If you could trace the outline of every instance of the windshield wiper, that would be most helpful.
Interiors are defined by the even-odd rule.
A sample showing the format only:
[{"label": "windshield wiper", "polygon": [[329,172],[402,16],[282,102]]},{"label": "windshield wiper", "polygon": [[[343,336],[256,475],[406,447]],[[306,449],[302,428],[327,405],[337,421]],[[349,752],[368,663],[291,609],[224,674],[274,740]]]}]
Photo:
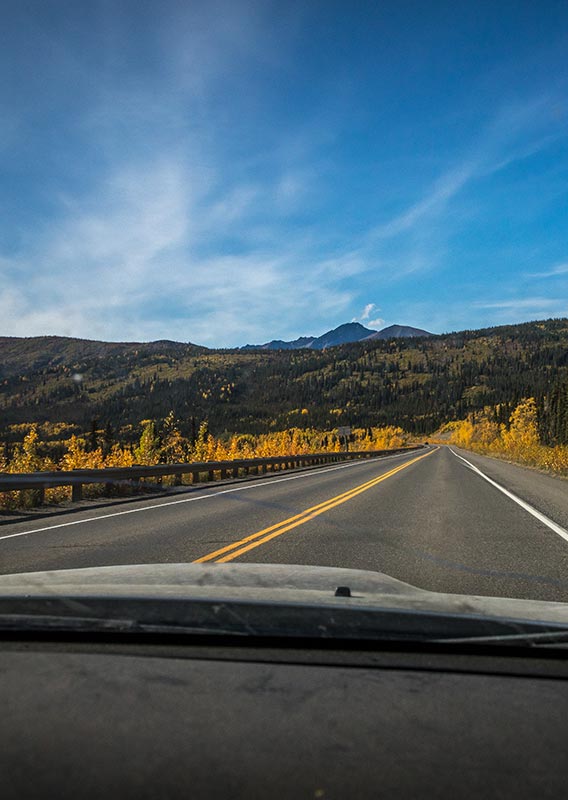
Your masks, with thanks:
[{"label": "windshield wiper", "polygon": [[220,636],[287,639],[294,638],[326,639],[330,641],[413,643],[440,645],[562,645],[568,642],[568,627],[562,623],[544,622],[472,615],[446,614],[413,609],[352,607],[347,599],[345,606],[284,604],[248,601],[208,600],[150,600],[136,597],[123,599],[91,597],[72,598],[66,597],[6,598],[0,605],[0,632],[67,632],[80,633],[200,636]]},{"label": "windshield wiper", "polygon": [[46,615],[32,615],[13,614],[9,615],[0,615],[0,632],[48,632],[123,633],[146,633],[168,634],[175,633],[197,635],[218,635],[247,636],[248,633],[222,627],[216,628],[210,627],[153,623],[145,623],[131,619]]},{"label": "windshield wiper", "polygon": [[564,628],[556,630],[548,630],[541,632],[530,632],[484,636],[476,636],[449,638],[444,638],[433,640],[438,643],[449,644],[502,644],[534,646],[552,644],[556,645],[561,644],[568,644],[568,630]]}]

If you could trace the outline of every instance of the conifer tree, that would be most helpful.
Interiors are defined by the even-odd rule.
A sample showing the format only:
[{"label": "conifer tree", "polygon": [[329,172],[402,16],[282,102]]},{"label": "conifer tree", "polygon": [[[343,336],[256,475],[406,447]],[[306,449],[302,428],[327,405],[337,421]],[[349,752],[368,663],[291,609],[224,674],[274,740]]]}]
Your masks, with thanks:
[{"label": "conifer tree", "polygon": [[115,442],[114,430],[110,421],[108,421],[105,427],[103,438],[102,450],[104,455],[107,456],[111,451]]},{"label": "conifer tree", "polygon": [[88,450],[93,451],[98,448],[98,420],[94,417],[91,422],[91,427],[89,435],[88,444],[89,445]]}]

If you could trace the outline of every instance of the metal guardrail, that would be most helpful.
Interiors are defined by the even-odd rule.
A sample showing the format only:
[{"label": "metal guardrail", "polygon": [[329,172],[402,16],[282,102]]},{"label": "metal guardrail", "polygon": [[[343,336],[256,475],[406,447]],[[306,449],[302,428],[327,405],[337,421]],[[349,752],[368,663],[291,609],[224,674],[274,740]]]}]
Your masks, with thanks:
[{"label": "metal guardrail", "polygon": [[206,481],[215,481],[215,473],[219,473],[220,480],[226,479],[230,472],[232,478],[251,474],[264,474],[268,471],[287,469],[395,454],[420,449],[422,445],[386,450],[325,453],[220,461],[197,462],[126,467],[111,467],[99,469],[76,469],[68,471],[52,471],[28,473],[0,473],[0,492],[31,489],[37,491],[37,504],[43,503],[45,489],[66,486],[72,486],[72,501],[82,500],[82,489],[85,484],[105,484],[108,491],[116,484],[138,485],[141,479],[154,478],[160,479],[165,476],[175,476],[174,485],[182,485],[183,476],[189,476],[191,484],[202,482],[202,475],[207,475]]}]

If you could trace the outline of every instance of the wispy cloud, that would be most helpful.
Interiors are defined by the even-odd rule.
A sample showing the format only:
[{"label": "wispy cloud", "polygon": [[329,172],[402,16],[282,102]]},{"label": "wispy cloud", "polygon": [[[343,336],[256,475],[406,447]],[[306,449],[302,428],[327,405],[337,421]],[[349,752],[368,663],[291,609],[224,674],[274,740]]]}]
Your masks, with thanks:
[{"label": "wispy cloud", "polygon": [[268,329],[290,335],[309,318],[316,323],[347,311],[354,294],[338,285],[346,276],[359,273],[365,266],[356,252],[314,258],[310,244],[299,240],[284,241],[274,230],[267,243],[262,236],[257,243],[247,230],[238,252],[210,251],[209,242],[213,230],[238,239],[243,220],[251,220],[251,206],[274,203],[275,186],[237,187],[218,200],[217,175],[193,174],[190,166],[177,154],[168,159],[165,155],[157,163],[132,165],[108,176],[92,195],[81,201],[67,197],[60,220],[38,235],[32,251],[1,260],[0,318],[6,330],[15,335],[63,334],[91,338],[176,338],[223,346],[261,339]]},{"label": "wispy cloud", "polygon": [[531,297],[506,298],[488,301],[476,301],[471,304],[471,310],[473,314],[473,318],[478,325],[489,325],[517,323],[526,320],[535,320],[539,319],[568,317],[568,301],[561,298],[553,298],[537,296]]},{"label": "wispy cloud", "polygon": [[557,265],[549,269],[538,272],[532,273],[526,273],[525,277],[530,278],[546,278],[559,276],[568,274],[568,261]]},{"label": "wispy cloud", "polygon": [[377,327],[384,324],[384,318],[376,317],[373,316],[381,310],[375,303],[367,303],[360,314],[352,319],[352,322],[360,322],[366,326]]},{"label": "wispy cloud", "polygon": [[[385,281],[428,268],[444,250],[443,238],[448,234],[448,205],[488,166],[495,149],[488,145],[441,175],[421,198],[397,215],[364,233],[350,250],[330,252],[325,230],[316,237],[288,236],[281,214],[287,207],[294,209],[309,189],[310,174],[298,168],[257,179],[229,180],[212,152],[204,157],[203,142],[192,134],[190,153],[172,152],[164,145],[151,163],[121,156],[87,195],[62,197],[58,221],[36,235],[32,249],[1,261],[4,329],[20,336],[53,332],[90,337],[133,338],[171,337],[227,345],[265,338],[266,332],[293,337],[319,309],[313,325],[347,311],[356,294],[356,287],[345,288],[345,280],[374,271]],[[556,305],[549,298],[527,299],[476,304],[486,309],[547,309]],[[384,323],[374,303],[368,303],[357,319],[377,328]],[[568,269],[563,263],[544,275],[561,274]],[[390,242],[404,234],[404,242],[393,250]],[[12,277],[27,275],[26,287]]]},{"label": "wispy cloud", "polygon": [[370,315],[376,310],[379,310],[375,304],[376,303],[368,303],[363,309],[359,316],[354,318],[353,321],[359,321],[361,322],[369,319]]},{"label": "wispy cloud", "polygon": [[[472,143],[460,162],[453,165],[439,176],[426,190],[423,196],[397,215],[371,229],[368,234],[369,239],[388,239],[408,232],[423,224],[431,224],[433,219],[446,211],[449,203],[471,182],[481,177],[497,173],[509,165],[535,155],[567,135],[565,124],[555,118],[560,98],[551,92],[516,103],[504,104]],[[543,135],[542,130],[552,122],[556,122],[557,131]]]},{"label": "wispy cloud", "polygon": [[469,160],[441,175],[427,191],[423,197],[408,208],[388,221],[380,224],[367,233],[370,240],[388,239],[407,232],[426,220],[443,211],[447,204],[468,182],[475,174],[476,160]]},{"label": "wispy cloud", "polygon": [[[412,274],[418,277],[446,264],[451,240],[462,226],[462,201],[477,181],[496,175],[512,164],[541,152],[561,135],[552,123],[553,92],[515,104],[505,103],[465,145],[460,157],[450,158],[429,181],[408,180],[396,211],[382,215],[347,236],[336,235],[337,217],[315,221],[309,212],[324,180],[314,165],[314,152],[330,132],[318,113],[316,125],[271,131],[270,142],[247,142],[256,125],[246,126],[246,114],[254,105],[254,79],[239,95],[239,80],[252,63],[254,76],[265,66],[282,69],[288,56],[286,41],[277,43],[266,22],[270,3],[237,4],[225,0],[211,4],[186,4],[179,13],[160,22],[153,45],[159,52],[142,79],[132,77],[123,60],[120,38],[108,49],[103,73],[94,82],[88,59],[66,56],[63,66],[88,96],[71,124],[81,137],[80,155],[69,169],[85,167],[91,154],[98,167],[75,184],[62,180],[53,193],[45,223],[19,237],[17,246],[0,254],[0,333],[23,335],[55,333],[96,338],[174,338],[214,345],[235,345],[272,336],[288,338],[322,329],[342,315],[348,318],[369,296],[382,297],[383,288]],[[563,301],[542,297],[474,302],[475,308],[507,312],[557,312]],[[367,303],[355,319],[376,328],[384,324],[374,303]],[[568,273],[567,263],[529,277],[551,277]],[[0,129],[0,143],[13,140],[13,123]],[[241,96],[245,112],[230,114],[226,107]],[[293,37],[293,24],[283,37]],[[475,200],[467,210],[475,215]]]},{"label": "wispy cloud", "polygon": [[474,303],[475,306],[486,309],[534,309],[543,310],[552,308],[560,305],[568,309],[568,300],[564,301],[552,298],[536,297],[530,297],[528,298],[523,298],[509,299],[489,302],[479,301]]}]

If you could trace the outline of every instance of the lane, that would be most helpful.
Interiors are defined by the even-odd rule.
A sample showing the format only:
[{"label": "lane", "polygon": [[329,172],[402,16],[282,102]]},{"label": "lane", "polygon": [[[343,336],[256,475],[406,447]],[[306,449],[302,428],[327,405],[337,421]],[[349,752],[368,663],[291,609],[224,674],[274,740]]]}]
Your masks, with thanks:
[{"label": "lane", "polygon": [[82,508],[73,513],[56,514],[34,523],[27,521],[5,524],[0,527],[0,573],[134,563],[189,562],[217,548],[241,539],[253,531],[272,525],[375,478],[416,457],[416,450],[409,453],[335,465],[303,472],[284,473],[229,485],[183,489],[171,497],[146,499],[112,508]]},{"label": "lane", "polygon": [[[568,543],[556,533],[475,473],[443,446],[439,451],[381,484],[376,490],[354,498],[350,503],[256,549],[238,557],[237,561],[304,564],[378,570],[425,589],[456,593],[568,601]],[[560,479],[533,473],[533,479],[542,481],[559,506],[568,512],[568,484]],[[519,482],[516,466],[499,464],[501,482]]]},{"label": "lane", "polygon": [[203,563],[213,561],[220,563],[225,563],[234,559],[308,522],[338,506],[369,490],[436,451],[432,449],[430,452],[416,457],[365,483],[331,498],[285,520],[223,547],[195,560],[195,563]]},{"label": "lane", "polygon": [[550,475],[531,468],[516,465],[499,459],[481,455],[458,448],[452,444],[451,450],[482,470],[489,477],[496,481],[546,515],[550,517],[563,528],[568,529],[568,479]]},{"label": "lane", "polygon": [[568,530],[559,525],[548,516],[544,514],[514,493],[510,491],[489,476],[470,461],[459,455],[454,450],[450,448],[451,452],[464,463],[474,472],[503,494],[544,525],[568,542]]}]

